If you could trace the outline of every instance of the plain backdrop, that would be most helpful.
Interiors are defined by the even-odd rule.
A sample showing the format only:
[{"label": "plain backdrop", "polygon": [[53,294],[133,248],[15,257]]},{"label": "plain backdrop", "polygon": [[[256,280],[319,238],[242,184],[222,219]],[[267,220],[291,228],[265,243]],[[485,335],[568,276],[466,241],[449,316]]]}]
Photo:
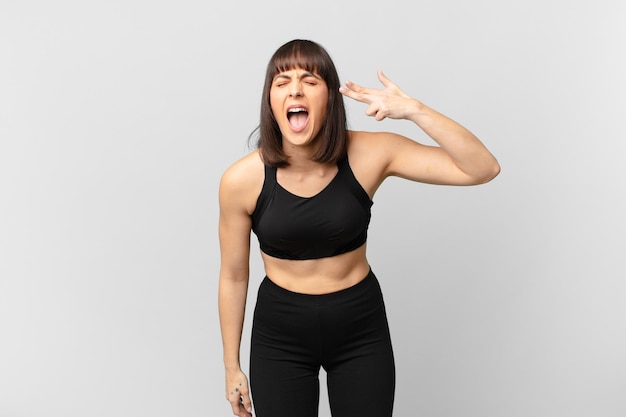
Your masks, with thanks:
[{"label": "plain backdrop", "polygon": [[[367,257],[381,282],[386,300],[397,364],[396,416],[535,417],[624,417],[626,413],[626,315],[624,122],[626,87],[626,4],[621,1],[528,0],[521,2],[485,0],[258,2],[164,1],[0,1],[0,417],[229,416],[232,410],[224,398],[222,355],[216,304],[219,263],[217,188],[222,171],[249,151],[247,136],[257,126],[265,66],[276,48],[294,38],[312,39],[327,47],[342,79],[377,88],[376,70],[380,69],[409,94],[463,124],[479,136],[500,161],[503,171],[493,182],[473,188],[434,186],[390,179],[375,196]],[[368,119],[363,103],[347,102],[349,124],[352,129],[395,131],[427,144],[434,143],[410,122]],[[241,360],[247,370],[251,308],[263,272],[253,235],[249,302]],[[320,416],[331,416],[323,389]]]}]

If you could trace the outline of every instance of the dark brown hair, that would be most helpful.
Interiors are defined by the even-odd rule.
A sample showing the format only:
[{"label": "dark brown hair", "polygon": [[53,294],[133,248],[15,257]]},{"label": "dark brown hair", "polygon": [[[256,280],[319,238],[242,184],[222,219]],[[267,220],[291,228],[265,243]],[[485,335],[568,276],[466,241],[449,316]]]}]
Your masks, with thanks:
[{"label": "dark brown hair", "polygon": [[269,62],[267,68],[261,106],[260,125],[252,132],[251,137],[257,132],[259,136],[257,146],[265,164],[278,167],[289,165],[288,158],[283,151],[282,144],[282,135],[273,114],[270,103],[270,91],[274,77],[279,73],[296,68],[300,68],[318,75],[324,80],[328,88],[327,116],[316,139],[322,141],[317,153],[312,157],[315,161],[325,163],[336,163],[346,154],[347,144],[347,128],[346,113],[342,96],[339,91],[340,83],[337,71],[331,58],[325,49],[320,45],[312,41],[296,39],[286,43],[276,50]]}]

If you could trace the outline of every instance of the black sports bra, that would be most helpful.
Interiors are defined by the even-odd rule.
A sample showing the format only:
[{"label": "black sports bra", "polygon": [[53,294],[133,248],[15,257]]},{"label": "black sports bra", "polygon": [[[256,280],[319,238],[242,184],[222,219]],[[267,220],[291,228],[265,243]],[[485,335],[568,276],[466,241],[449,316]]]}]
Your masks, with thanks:
[{"label": "black sports bra", "polygon": [[329,184],[317,194],[311,197],[302,197],[292,194],[279,185],[276,179],[276,167],[265,166],[265,180],[254,211],[252,215],[252,229],[257,236],[262,251],[270,256],[283,259],[300,260],[330,257],[351,251],[363,245],[367,238],[367,230],[370,222],[372,201],[354,176],[346,156],[338,164],[338,172]]}]

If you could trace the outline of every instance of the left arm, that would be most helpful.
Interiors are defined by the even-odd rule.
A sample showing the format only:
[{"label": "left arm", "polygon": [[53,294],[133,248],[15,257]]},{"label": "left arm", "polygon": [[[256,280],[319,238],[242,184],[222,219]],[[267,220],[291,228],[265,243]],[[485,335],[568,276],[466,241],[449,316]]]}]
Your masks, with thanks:
[{"label": "left arm", "polygon": [[411,120],[419,127],[440,146],[427,146],[391,133],[378,134],[380,140],[385,142],[380,150],[385,154],[385,176],[393,175],[416,181],[438,184],[457,185],[472,185],[485,183],[497,176],[501,168],[495,158],[475,135],[455,121],[423,104],[407,95],[379,71],[377,76],[385,88],[381,90],[362,87],[348,81],[341,92],[346,96],[369,105],[365,113],[379,121],[386,118]]}]

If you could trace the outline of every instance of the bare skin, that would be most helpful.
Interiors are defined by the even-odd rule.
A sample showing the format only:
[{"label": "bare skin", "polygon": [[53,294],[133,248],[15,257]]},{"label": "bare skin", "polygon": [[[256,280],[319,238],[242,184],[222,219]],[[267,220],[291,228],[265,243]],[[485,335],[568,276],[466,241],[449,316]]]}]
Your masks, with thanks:
[{"label": "bare skin", "polygon": [[[340,90],[344,96],[367,104],[366,114],[380,120],[386,118],[411,120],[440,146],[425,146],[403,136],[386,132],[349,132],[348,153],[351,168],[357,180],[372,199],[386,177],[395,176],[418,182],[454,185],[474,185],[488,182],[499,173],[499,164],[476,136],[459,124],[407,95],[379,71],[378,77],[383,89],[366,88],[349,82]],[[264,165],[257,150],[237,161],[225,171],[220,184],[220,213],[219,226],[221,257],[219,304],[226,374],[226,395],[235,416],[250,417],[252,410],[247,378],[240,368],[239,354],[249,276],[251,217],[264,181]],[[316,138],[326,113],[327,86],[321,78],[297,68],[277,76],[270,92],[271,105],[283,136],[283,146],[291,165],[277,169],[277,180],[282,187],[295,194],[306,197],[315,195],[325,187],[337,173],[337,166],[318,163],[310,159],[319,145]],[[369,271],[365,245],[353,251],[333,257],[301,261],[278,259],[262,253],[266,275],[276,284],[291,291],[309,294],[323,294],[347,288],[361,281]],[[302,105],[308,109],[307,123],[292,125],[286,115],[289,107]]]}]

